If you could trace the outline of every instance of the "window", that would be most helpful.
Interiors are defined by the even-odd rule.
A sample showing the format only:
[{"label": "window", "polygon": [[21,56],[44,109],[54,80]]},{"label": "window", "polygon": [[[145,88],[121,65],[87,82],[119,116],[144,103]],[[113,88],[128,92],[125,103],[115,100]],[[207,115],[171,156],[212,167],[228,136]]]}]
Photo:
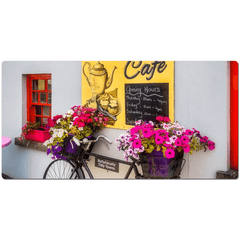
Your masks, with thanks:
[{"label": "window", "polygon": [[30,74],[32,75],[27,75],[27,121],[32,122],[42,122],[47,123],[48,118],[51,118],[51,109],[52,85],[51,74]]}]

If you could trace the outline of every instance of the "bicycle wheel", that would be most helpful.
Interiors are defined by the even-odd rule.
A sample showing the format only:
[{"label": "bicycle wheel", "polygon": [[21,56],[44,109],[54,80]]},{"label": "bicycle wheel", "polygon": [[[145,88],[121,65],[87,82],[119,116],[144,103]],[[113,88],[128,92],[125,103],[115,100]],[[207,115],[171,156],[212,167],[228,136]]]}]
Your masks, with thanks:
[{"label": "bicycle wheel", "polygon": [[73,172],[75,168],[75,165],[71,162],[68,160],[60,159],[58,159],[50,163],[46,170],[44,174],[43,179],[70,179],[70,176],[71,178],[71,179],[78,179],[85,178],[82,169],[78,168],[74,173]]}]

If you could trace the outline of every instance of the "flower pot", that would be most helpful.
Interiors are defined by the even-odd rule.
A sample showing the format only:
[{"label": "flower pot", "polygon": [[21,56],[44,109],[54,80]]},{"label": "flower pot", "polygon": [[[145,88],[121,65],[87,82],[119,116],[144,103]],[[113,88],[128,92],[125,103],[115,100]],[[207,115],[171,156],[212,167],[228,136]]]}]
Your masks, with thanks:
[{"label": "flower pot", "polygon": [[164,179],[173,178],[180,178],[181,171],[183,166],[183,152],[175,152],[175,157],[170,159],[166,158],[163,156],[163,152],[159,151],[153,151],[152,153],[148,154],[140,155],[140,160],[142,168],[144,178]]},{"label": "flower pot", "polygon": [[73,141],[69,139],[68,138],[65,142],[65,152],[69,153],[76,154],[76,153],[78,149],[78,145]]},{"label": "flower pot", "polygon": [[[81,145],[79,146],[72,140],[73,136],[69,136],[64,142],[63,153],[62,151],[63,156],[68,158],[75,159],[76,159],[78,155],[82,153],[84,151]],[[89,148],[90,149],[86,152],[91,152],[93,148],[95,143],[93,142]],[[88,159],[89,157],[90,156],[85,154],[83,157],[84,159]],[[95,137],[92,137],[88,140],[95,140]]]},{"label": "flower pot", "polygon": [[49,130],[46,128],[42,127],[42,128],[38,130],[34,130],[30,131],[25,135],[25,139],[41,142],[45,142],[47,140],[51,137],[49,133]]}]

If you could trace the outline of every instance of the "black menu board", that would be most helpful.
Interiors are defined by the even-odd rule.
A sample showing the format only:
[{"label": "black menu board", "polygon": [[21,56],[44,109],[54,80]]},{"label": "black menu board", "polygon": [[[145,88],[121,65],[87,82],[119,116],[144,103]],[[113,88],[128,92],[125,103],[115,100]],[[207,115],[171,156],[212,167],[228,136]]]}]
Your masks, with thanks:
[{"label": "black menu board", "polygon": [[145,121],[150,121],[156,122],[156,116],[169,116],[169,83],[149,83],[147,84],[125,84],[125,109],[126,117],[125,121],[126,125],[134,125],[136,121],[141,119]]}]

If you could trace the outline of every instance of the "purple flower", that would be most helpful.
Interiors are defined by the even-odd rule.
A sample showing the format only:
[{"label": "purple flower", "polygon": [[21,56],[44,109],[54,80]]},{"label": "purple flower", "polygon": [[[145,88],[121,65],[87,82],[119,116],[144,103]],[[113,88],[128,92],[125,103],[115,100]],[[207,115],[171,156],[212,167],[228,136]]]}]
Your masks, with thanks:
[{"label": "purple flower", "polygon": [[51,151],[51,149],[49,147],[47,150],[47,155],[49,155]]}]

